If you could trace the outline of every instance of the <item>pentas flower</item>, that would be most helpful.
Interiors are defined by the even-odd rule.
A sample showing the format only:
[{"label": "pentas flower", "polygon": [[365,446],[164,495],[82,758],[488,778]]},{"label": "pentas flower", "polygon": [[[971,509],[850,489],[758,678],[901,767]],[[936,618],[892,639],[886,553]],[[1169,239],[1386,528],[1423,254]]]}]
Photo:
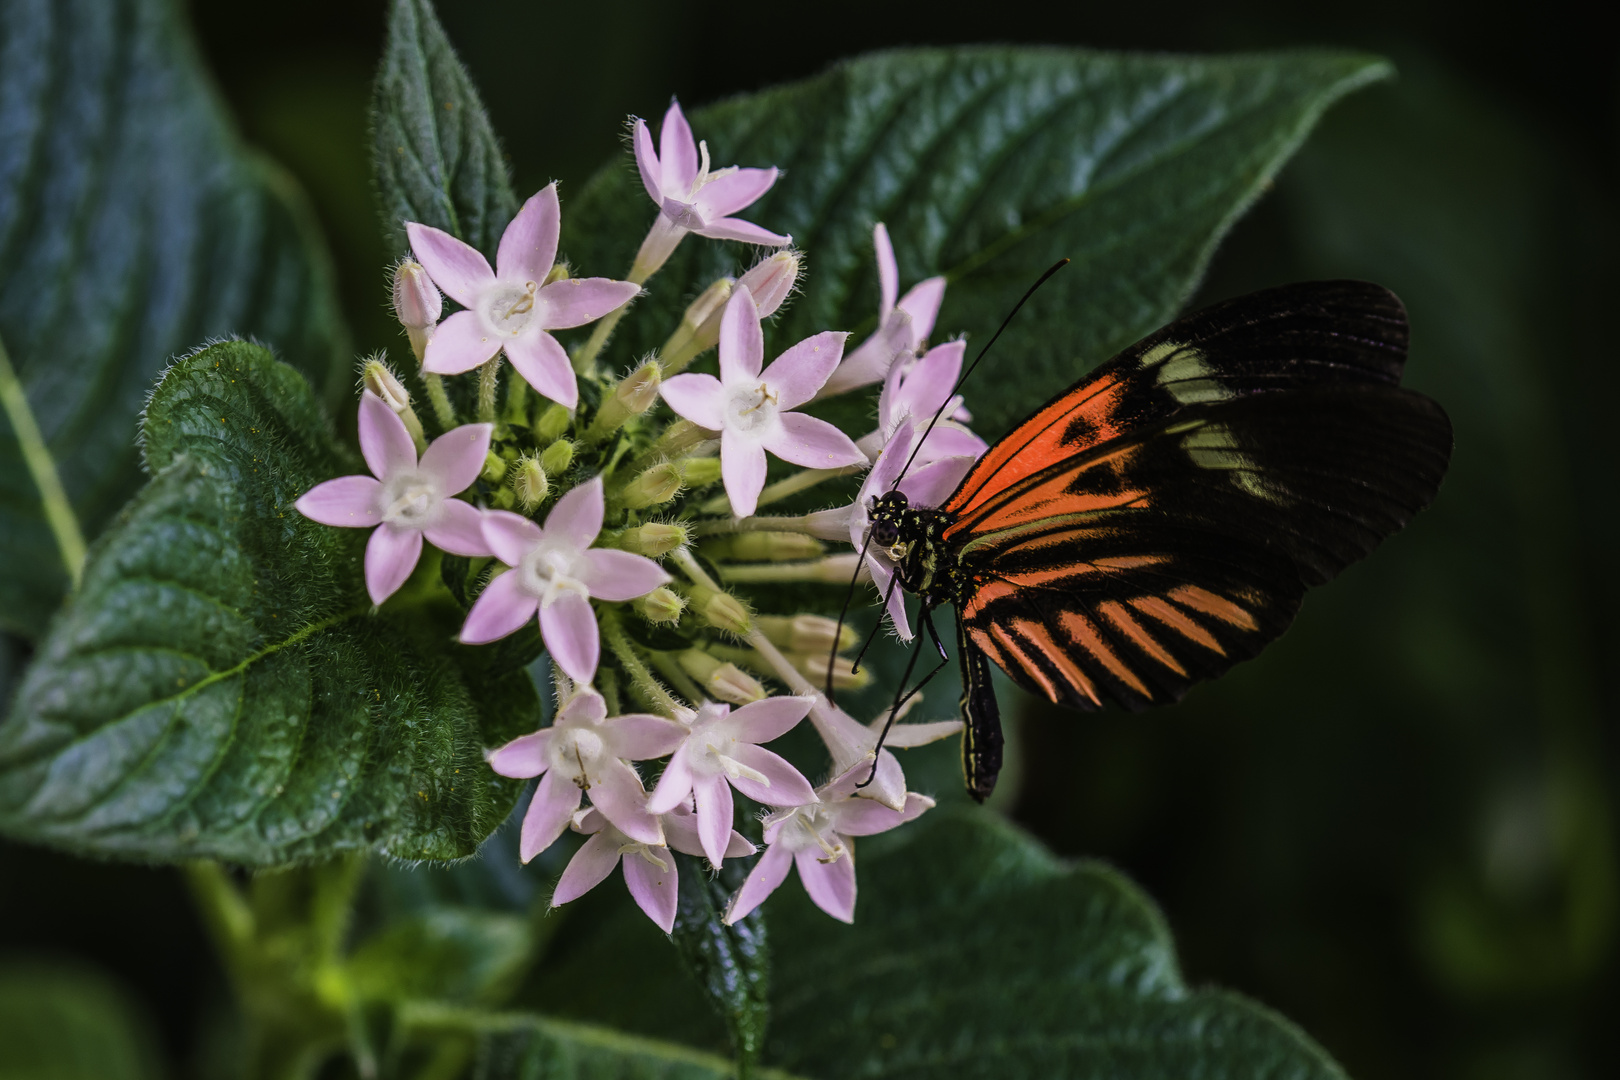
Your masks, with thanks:
[{"label": "pentas flower", "polygon": [[791,236],[775,234],[755,224],[732,217],[764,195],[776,181],[779,172],[773,167],[767,169],[728,167],[711,172],[706,143],[697,142],[677,102],[672,102],[664,117],[657,152],[646,122],[638,118],[634,123],[633,140],[636,161],[644,187],[661,212],[636,257],[631,278],[642,282],[660,267],[688,231],[710,238],[778,247],[791,243]]},{"label": "pentas flower", "polygon": [[609,719],[603,697],[588,687],[581,687],[560,708],[551,726],[511,741],[488,756],[493,771],[509,778],[541,777],[523,821],[520,840],[520,857],[525,864],[559,838],[587,791],[593,804],[622,834],[642,844],[664,845],[665,833],[657,817],[647,811],[644,787],[629,761],[660,758],[672,752],[688,734],[685,726],[674,720],[648,714],[630,714]]},{"label": "pentas flower", "polygon": [[600,654],[600,636],[590,599],[621,603],[644,595],[672,580],[653,560],[621,550],[591,548],[603,526],[604,494],[600,476],[565,493],[550,512],[543,527],[515,513],[491,510],[483,518],[483,536],[487,549],[511,569],[491,579],[469,613],[459,638],[464,644],[483,644],[509,635],[537,616],[547,651],[566,675],[585,685],[594,677]]},{"label": "pentas flower", "polygon": [[778,697],[761,700],[733,710],[729,705],[706,703],[699,708],[687,738],[674,753],[647,803],[649,813],[667,813],[691,798],[695,798],[698,830],[703,852],[716,867],[725,855],[734,814],[731,787],[759,803],[782,807],[813,802],[816,797],[809,781],[784,758],[758,745],[779,738],[806,716],[814,699],[807,697]]},{"label": "pentas flower", "polygon": [[415,443],[402,419],[378,396],[365,390],[359,406],[359,439],[364,458],[373,476],[343,476],[317,485],[293,504],[305,517],[333,527],[376,527],[366,548],[365,563],[366,587],[374,603],[380,605],[403,584],[418,563],[424,537],[444,551],[472,558],[492,554],[482,534],[480,510],[454,497],[472,485],[480,473],[490,444],[492,424],[461,425],[434,440],[418,459]]},{"label": "pentas flower", "polygon": [[944,458],[965,456],[975,459],[989,449],[986,442],[963,425],[968,414],[962,406],[962,397],[951,393],[960,375],[965,353],[966,343],[958,340],[932,348],[919,358],[897,361],[890,369],[879,398],[878,415],[879,427],[856,444],[872,458],[903,424],[912,425],[918,437],[927,432],[913,467],[923,466]]},{"label": "pentas flower", "polygon": [[722,479],[735,517],[752,516],[765,483],[767,451],[789,462],[812,468],[831,468],[865,463],[866,457],[853,442],[829,422],[789,411],[810,400],[839,362],[845,334],[834,332],[820,333],[793,345],[762,371],[764,344],[759,312],[746,289],[738,288],[727,303],[719,335],[719,378],[704,374],[681,374],[668,379],[661,387],[662,396],[676,413],[702,427],[721,432]]},{"label": "pentas flower", "polygon": [[723,920],[729,926],[749,914],[785,881],[790,868],[796,864],[802,884],[818,907],[841,922],[852,923],[857,895],[852,838],[884,832],[916,818],[935,804],[933,798],[909,792],[898,811],[856,794],[858,784],[866,778],[867,766],[856,766],[818,790],[819,802],[777,812],[765,819],[764,838],[768,847],[729,904]]},{"label": "pentas flower", "polygon": [[[696,820],[690,808],[683,806],[661,817],[667,845],[652,845],[628,837],[595,808],[574,814],[573,829],[590,837],[570,861],[558,882],[550,903],[553,908],[578,898],[605,880],[622,861],[625,884],[636,903],[666,934],[672,931],[677,906],[678,871],[670,849],[692,855],[702,855]],[[730,831],[724,855],[733,859],[753,854],[756,849],[739,832]]]},{"label": "pentas flower", "polygon": [[826,397],[883,380],[897,358],[914,355],[931,334],[944,294],[947,279],[940,275],[922,281],[897,300],[898,286],[898,266],[885,224],[879,223],[873,229],[880,288],[879,326],[871,336],[850,354],[828,381],[820,396]]},{"label": "pentas flower", "polygon": [[475,248],[438,229],[408,221],[406,227],[412,250],[439,289],[466,308],[439,323],[426,344],[423,369],[438,374],[458,374],[479,366],[503,350],[521,376],[541,394],[571,409],[578,403],[577,381],[566,351],[548,331],[585,325],[624,305],[640,291],[636,284],[604,278],[567,278],[546,284],[555,262],[560,226],[560,211],[555,182],[529,199],[505,230],[498,248],[495,271]]},{"label": "pentas flower", "polygon": [[[891,749],[903,749],[926,745],[960,732],[963,724],[958,720],[906,724],[902,720],[923,698],[919,692],[911,696],[898,710],[893,724],[888,723],[888,709],[884,709],[870,724],[864,725],[842,710],[824,701],[811,711],[811,720],[832,758],[834,775],[858,768],[864,770],[857,794],[898,810],[903,808],[907,796],[904,772]],[[876,749],[886,725],[888,729],[881,752]]]}]

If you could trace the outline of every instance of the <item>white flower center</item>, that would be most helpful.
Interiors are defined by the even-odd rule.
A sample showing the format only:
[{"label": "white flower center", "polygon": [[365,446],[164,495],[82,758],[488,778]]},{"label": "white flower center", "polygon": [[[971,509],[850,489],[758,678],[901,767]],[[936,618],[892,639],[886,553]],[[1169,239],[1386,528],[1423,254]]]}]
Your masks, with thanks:
[{"label": "white flower center", "polygon": [[743,433],[765,433],[777,422],[778,410],[778,395],[762,382],[752,387],[739,387],[728,389],[725,416],[728,428]]},{"label": "white flower center", "polygon": [[522,587],[531,595],[538,597],[543,607],[549,607],[563,594],[572,592],[586,598],[590,595],[588,587],[577,577],[580,553],[570,546],[547,540],[543,540],[526,555],[517,571],[522,575]]},{"label": "white flower center", "polygon": [[384,482],[379,499],[383,521],[400,528],[420,530],[433,523],[438,516],[439,504],[443,497],[436,478],[414,469],[396,472]]},{"label": "white flower center", "polygon": [[762,773],[728,755],[739,742],[735,737],[714,732],[709,732],[695,737],[692,757],[694,766],[700,771],[710,776],[722,773],[732,779],[746,778],[769,788],[770,780]]},{"label": "white flower center", "polygon": [[789,850],[795,853],[814,847],[820,848],[822,852],[819,861],[830,864],[848,853],[841,837],[834,832],[832,819],[822,804],[812,804],[808,806],[795,808],[790,818],[784,822],[777,842],[786,842]]},{"label": "white flower center", "polygon": [[583,727],[571,727],[558,733],[552,744],[552,768],[560,775],[567,777],[583,790],[590,787],[590,776],[605,753],[606,745],[600,734]]},{"label": "white flower center", "polygon": [[620,845],[616,852],[622,856],[638,856],[655,867],[662,872],[668,872],[670,868],[668,864],[654,852],[658,851],[668,853],[667,847],[659,847],[655,849],[650,845],[626,839],[626,842]]},{"label": "white flower center", "polygon": [[517,337],[527,330],[539,310],[538,294],[539,284],[533,281],[527,281],[521,284],[501,282],[489,290],[482,303],[484,321],[495,334],[506,337]]}]

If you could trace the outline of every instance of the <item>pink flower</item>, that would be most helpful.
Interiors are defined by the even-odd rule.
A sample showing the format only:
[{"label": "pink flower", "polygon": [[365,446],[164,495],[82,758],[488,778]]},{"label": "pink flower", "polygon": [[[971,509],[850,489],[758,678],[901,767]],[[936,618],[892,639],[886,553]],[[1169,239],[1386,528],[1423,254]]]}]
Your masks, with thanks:
[{"label": "pink flower", "polygon": [[674,753],[647,804],[651,813],[666,813],[695,796],[697,824],[702,847],[711,864],[718,867],[725,853],[733,819],[732,787],[757,802],[774,806],[793,806],[815,801],[816,796],[809,782],[785,759],[759,745],[782,736],[807,715],[814,699],[807,697],[771,697],[732,710],[729,705],[706,703],[699,708],[688,737]]},{"label": "pink flower", "polygon": [[662,122],[659,151],[655,152],[647,122],[636,118],[633,134],[635,156],[643,185],[661,213],[639,251],[631,277],[643,281],[660,267],[688,231],[706,237],[777,247],[791,243],[791,236],[775,234],[755,224],[732,217],[766,193],[779,175],[774,167],[765,169],[729,167],[711,172],[706,143],[697,142],[677,102],[672,102]]},{"label": "pink flower", "polygon": [[592,804],[623,834],[642,844],[663,845],[666,839],[658,818],[645,809],[645,792],[639,777],[627,761],[653,759],[671,753],[687,735],[685,726],[674,720],[647,714],[633,714],[607,719],[604,698],[585,686],[562,704],[551,726],[512,741],[489,755],[489,764],[497,774],[514,778],[541,777],[522,824],[519,853],[525,864],[552,844],[561,834],[588,790]]},{"label": "pink flower", "polygon": [[[944,458],[965,456],[975,460],[988,449],[988,444],[962,424],[968,417],[960,395],[950,397],[962,370],[966,344],[959,340],[937,346],[918,358],[901,360],[891,366],[879,398],[878,428],[856,444],[873,457],[904,423],[911,425],[918,436],[928,432],[913,467],[922,466]],[[941,418],[928,430],[937,412]]]},{"label": "pink flower", "polygon": [[406,581],[418,561],[424,536],[443,551],[470,557],[492,554],[482,535],[480,510],[454,497],[472,485],[482,468],[491,438],[492,424],[463,425],[435,439],[418,461],[415,444],[401,418],[380,398],[368,390],[362,394],[359,411],[359,436],[363,457],[374,476],[343,476],[317,485],[297,500],[294,507],[307,518],[336,527],[375,527],[364,558],[367,589],[374,603],[380,605]]},{"label": "pink flower", "polygon": [[567,278],[545,285],[554,265],[560,226],[560,212],[555,183],[530,198],[502,234],[494,272],[480,252],[445,232],[413,222],[405,223],[413,251],[438,287],[468,310],[453,314],[438,325],[426,345],[423,369],[440,374],[457,374],[479,366],[503,350],[515,368],[537,392],[572,409],[577,404],[577,381],[565,350],[548,331],[585,325],[624,305],[640,291],[636,284],[603,278]]},{"label": "pink flower", "polygon": [[491,579],[469,613],[459,638],[465,644],[483,644],[512,634],[537,614],[546,649],[566,674],[583,685],[594,677],[600,650],[599,632],[590,598],[620,603],[642,596],[672,579],[653,560],[624,551],[590,548],[601,530],[604,511],[603,484],[598,476],[564,494],[550,512],[543,528],[529,519],[507,511],[488,511],[483,520],[483,536],[489,550],[511,569]]},{"label": "pink flower", "polygon": [[719,378],[704,374],[680,374],[665,381],[660,392],[674,411],[697,425],[722,433],[722,475],[734,516],[752,516],[765,481],[767,451],[794,464],[821,469],[865,463],[866,457],[845,434],[828,422],[789,411],[810,400],[839,362],[845,334],[824,331],[792,346],[762,372],[763,342],[760,315],[746,289],[738,288],[727,303],[721,325],[719,343]]},{"label": "pink flower", "polygon": [[[626,885],[636,903],[665,933],[672,932],[678,897],[678,873],[670,849],[693,855],[702,855],[696,821],[690,808],[683,806],[661,817],[668,846],[645,844],[623,834],[595,808],[575,815],[574,830],[590,836],[564,870],[550,903],[554,908],[579,897],[604,880],[622,862]],[[730,831],[724,856],[735,858],[752,854],[756,849],[739,832]]]},{"label": "pink flower", "polygon": [[818,790],[820,802],[776,812],[765,820],[766,850],[728,906],[723,922],[729,926],[750,913],[784,882],[791,866],[796,865],[802,883],[815,904],[834,918],[852,923],[856,898],[853,838],[887,831],[917,817],[935,804],[933,798],[908,792],[901,810],[891,809],[871,799],[856,796],[856,785],[865,779],[869,766],[861,763]]},{"label": "pink flower", "polygon": [[879,222],[873,229],[880,284],[879,327],[873,334],[848,356],[827,382],[820,396],[824,397],[848,391],[883,379],[897,358],[915,354],[932,331],[945,292],[946,278],[938,276],[921,281],[896,302],[899,269],[885,225]]}]

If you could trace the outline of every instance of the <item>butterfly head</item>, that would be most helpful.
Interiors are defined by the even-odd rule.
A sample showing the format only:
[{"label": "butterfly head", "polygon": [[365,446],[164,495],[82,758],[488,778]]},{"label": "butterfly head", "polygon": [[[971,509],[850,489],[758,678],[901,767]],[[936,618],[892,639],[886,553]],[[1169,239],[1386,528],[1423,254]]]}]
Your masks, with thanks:
[{"label": "butterfly head", "polygon": [[869,515],[871,523],[871,544],[877,548],[893,554],[893,549],[899,544],[902,523],[909,504],[907,497],[899,491],[891,491],[871,498],[869,505]]}]

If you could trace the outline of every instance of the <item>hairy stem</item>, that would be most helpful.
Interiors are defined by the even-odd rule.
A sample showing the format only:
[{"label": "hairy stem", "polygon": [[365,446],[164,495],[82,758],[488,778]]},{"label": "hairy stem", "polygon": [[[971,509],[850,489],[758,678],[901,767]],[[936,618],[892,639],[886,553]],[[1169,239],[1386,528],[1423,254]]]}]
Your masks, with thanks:
[{"label": "hairy stem", "polygon": [[866,567],[858,561],[858,553],[850,552],[802,562],[726,564],[720,568],[722,578],[727,581],[740,583],[809,582],[847,585],[853,578],[858,581],[870,580],[870,574]]},{"label": "hairy stem", "polygon": [[657,680],[642,661],[623,628],[619,612],[604,611],[601,620],[601,627],[610,649],[628,675],[637,694],[667,716],[676,717],[679,705],[669,693]]},{"label": "hairy stem", "polygon": [[750,531],[785,532],[821,536],[810,514],[800,516],[762,517],[758,516],[739,519],[723,518],[700,521],[693,526],[694,534],[698,536],[724,535]]},{"label": "hairy stem", "polygon": [[456,426],[456,417],[454,409],[449,399],[440,375],[423,370],[421,374],[436,420],[442,431],[447,431]]},{"label": "hairy stem", "polygon": [[64,489],[53,458],[36,421],[24,389],[13,368],[4,344],[0,339],[0,403],[10,424],[27,468],[40,493],[44,514],[73,587],[77,588],[80,582],[86,553],[86,545],[76,516]]},{"label": "hairy stem", "polygon": [[[865,467],[859,465],[832,469],[808,469],[765,487],[760,494],[757,505],[764,506],[818,485],[827,480],[858,474]],[[728,512],[731,506],[726,495],[719,495],[701,504],[700,511],[707,514],[718,514]]]},{"label": "hairy stem", "polygon": [[477,414],[478,421],[482,423],[492,423],[495,419],[496,396],[500,359],[499,355],[481,365],[479,371]]},{"label": "hairy stem", "polygon": [[650,663],[662,676],[695,706],[704,700],[705,695],[702,690],[680,667],[673,654],[666,652],[651,651],[648,657]]}]

